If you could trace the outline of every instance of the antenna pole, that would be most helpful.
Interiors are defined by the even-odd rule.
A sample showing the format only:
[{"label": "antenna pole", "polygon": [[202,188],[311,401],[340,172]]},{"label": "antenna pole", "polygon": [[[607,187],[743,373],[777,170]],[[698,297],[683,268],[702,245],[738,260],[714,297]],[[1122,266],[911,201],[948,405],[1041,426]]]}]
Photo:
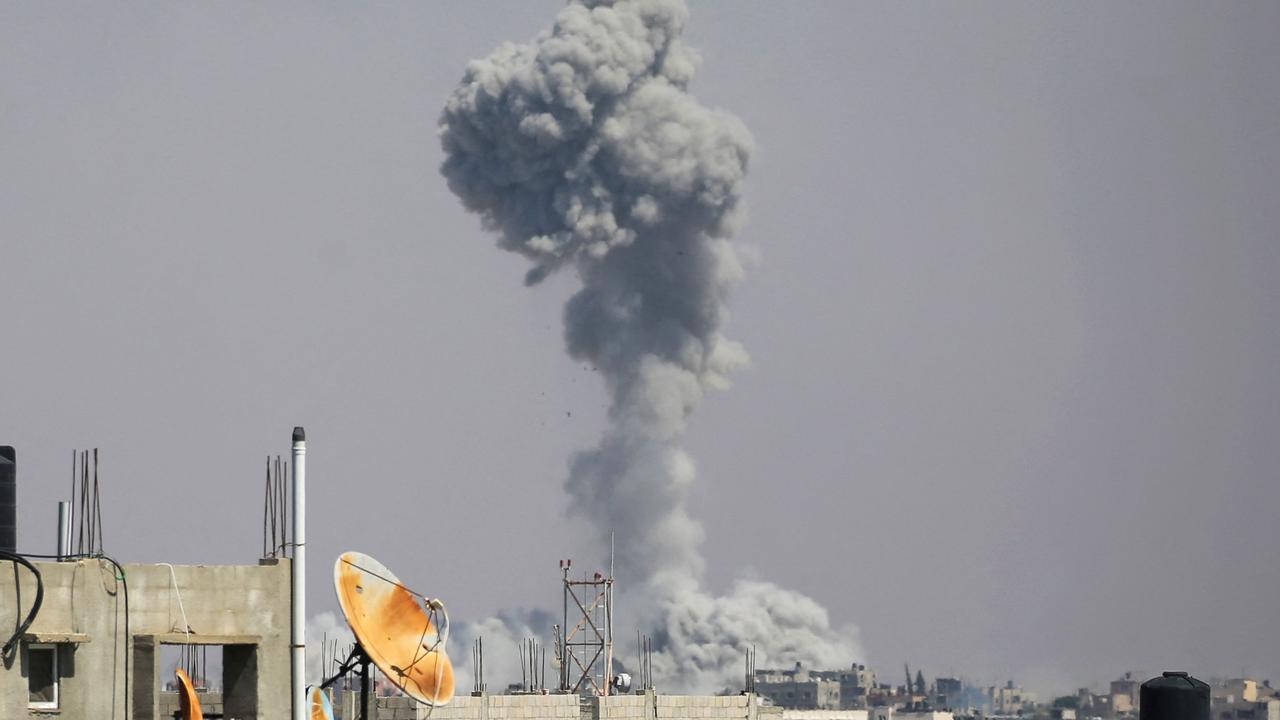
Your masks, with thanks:
[{"label": "antenna pole", "polygon": [[[293,534],[294,550],[292,564],[292,626],[291,639],[292,671],[292,720],[306,720],[307,708],[305,689],[305,468],[305,433],[303,427],[294,427],[292,438],[293,470]],[[363,670],[362,681],[367,691],[367,662]]]},{"label": "antenna pole", "polygon": [[567,621],[568,615],[568,596],[570,591],[569,580],[569,566],[566,561],[561,560],[561,565],[563,584],[562,590],[563,612],[563,621],[560,642],[560,691],[568,692],[568,678],[569,672],[568,663],[569,659],[568,652],[568,641],[567,637],[568,629]]},{"label": "antenna pole", "polygon": [[606,644],[607,644],[603,682],[602,695],[607,696],[611,693],[613,666],[613,596],[615,539],[614,534],[611,530],[610,537],[610,556],[609,575],[606,582],[606,599],[604,607],[606,628]]},{"label": "antenna pole", "polygon": [[369,713],[369,700],[370,678],[369,668],[370,660],[368,656],[361,649],[362,657],[360,676],[361,690],[361,720],[371,720]]}]

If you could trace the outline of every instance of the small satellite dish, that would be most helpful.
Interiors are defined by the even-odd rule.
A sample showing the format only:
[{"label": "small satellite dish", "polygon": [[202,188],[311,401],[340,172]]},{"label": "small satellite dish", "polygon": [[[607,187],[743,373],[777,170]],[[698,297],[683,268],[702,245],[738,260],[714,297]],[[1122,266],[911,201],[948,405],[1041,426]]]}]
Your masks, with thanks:
[{"label": "small satellite dish", "polygon": [[312,720],[334,720],[333,710],[329,697],[322,689],[317,687],[312,689],[310,695],[310,711],[309,718]]},{"label": "small satellite dish", "polygon": [[454,694],[454,671],[445,650],[448,633],[448,618],[443,603],[409,589],[389,570],[374,558],[358,552],[346,552],[339,557],[334,568],[335,589],[341,609],[362,650],[387,678],[413,699],[430,707],[448,704]]},{"label": "small satellite dish", "polygon": [[200,702],[191,679],[185,670],[178,668],[175,673],[180,685],[178,693],[182,720],[204,720]]}]

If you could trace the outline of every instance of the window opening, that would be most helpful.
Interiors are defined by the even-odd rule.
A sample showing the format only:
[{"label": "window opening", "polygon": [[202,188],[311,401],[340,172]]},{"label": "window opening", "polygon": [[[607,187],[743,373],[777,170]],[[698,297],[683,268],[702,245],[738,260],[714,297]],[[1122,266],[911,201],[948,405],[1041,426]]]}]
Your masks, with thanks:
[{"label": "window opening", "polygon": [[180,668],[186,671],[198,693],[222,692],[223,645],[172,644],[160,644],[160,666],[163,671],[160,678],[161,691],[175,693],[179,690],[174,671]]},{"label": "window opening", "polygon": [[28,647],[27,658],[28,694],[28,707],[35,709],[58,709],[58,692],[59,686],[57,646],[48,644],[33,644]]}]

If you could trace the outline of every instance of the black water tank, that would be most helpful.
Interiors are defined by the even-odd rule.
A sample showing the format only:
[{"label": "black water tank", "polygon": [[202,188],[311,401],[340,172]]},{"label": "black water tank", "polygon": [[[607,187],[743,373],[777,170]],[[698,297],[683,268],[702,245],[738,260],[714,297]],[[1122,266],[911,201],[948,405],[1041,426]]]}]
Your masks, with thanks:
[{"label": "black water tank", "polygon": [[1190,676],[1185,672],[1164,672],[1162,676],[1148,680],[1142,684],[1140,691],[1140,720],[1210,720],[1210,689],[1207,684]]},{"label": "black water tank", "polygon": [[16,454],[14,448],[10,446],[0,446],[0,549],[11,553],[16,552]]}]

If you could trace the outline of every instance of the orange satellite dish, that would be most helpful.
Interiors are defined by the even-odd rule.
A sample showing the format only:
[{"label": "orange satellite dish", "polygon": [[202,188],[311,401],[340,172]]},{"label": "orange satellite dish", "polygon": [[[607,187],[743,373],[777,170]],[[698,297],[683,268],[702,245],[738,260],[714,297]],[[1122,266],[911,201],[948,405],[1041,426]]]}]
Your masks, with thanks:
[{"label": "orange satellite dish", "polygon": [[191,679],[185,670],[179,668],[174,672],[180,684],[179,693],[179,700],[182,720],[204,720],[200,702]]},{"label": "orange satellite dish", "polygon": [[409,589],[389,570],[374,558],[358,552],[342,553],[335,564],[334,573],[335,588],[342,611],[360,646],[385,677],[418,702],[431,706],[446,705],[454,696],[454,672],[445,650],[448,633],[448,618],[442,603]]},{"label": "orange satellite dish", "polygon": [[334,720],[333,710],[329,697],[324,693],[322,689],[317,687],[312,689],[310,695],[310,713],[308,717],[312,720]]}]

